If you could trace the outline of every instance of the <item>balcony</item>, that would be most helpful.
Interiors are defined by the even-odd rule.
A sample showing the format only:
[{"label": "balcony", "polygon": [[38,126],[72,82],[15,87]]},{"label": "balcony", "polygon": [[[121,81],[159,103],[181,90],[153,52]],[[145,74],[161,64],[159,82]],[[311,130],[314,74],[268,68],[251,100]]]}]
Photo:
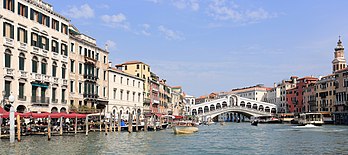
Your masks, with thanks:
[{"label": "balcony", "polygon": [[67,104],[67,100],[63,99],[61,101],[62,104]]},{"label": "balcony", "polygon": [[53,54],[52,58],[54,59],[58,59],[58,56],[59,54],[55,52],[52,52]]},{"label": "balcony", "polygon": [[28,78],[27,73],[27,72],[20,70],[19,72],[20,78],[27,79]]},{"label": "balcony", "polygon": [[85,99],[97,99],[99,96],[96,94],[90,94],[84,93],[83,96]]},{"label": "balcony", "polygon": [[64,55],[60,56],[62,57],[61,60],[65,62],[68,62],[68,57]]},{"label": "balcony", "polygon": [[67,86],[68,82],[68,80],[64,79],[62,79],[62,82],[64,86]]},{"label": "balcony", "polygon": [[14,45],[14,39],[8,38],[4,38],[4,45],[13,47]]},{"label": "balcony", "polygon": [[4,68],[5,72],[4,70],[5,76],[9,76],[13,77],[14,75],[14,69],[8,68]]},{"label": "balcony", "polygon": [[50,76],[46,75],[42,75],[42,80],[45,82],[50,82]]},{"label": "balcony", "polygon": [[32,75],[32,78],[37,81],[42,81],[42,75],[37,73],[32,73],[33,77]]},{"label": "balcony", "polygon": [[42,55],[46,57],[48,57],[48,50],[44,49],[42,51]]},{"label": "balcony", "polygon": [[33,47],[33,51],[31,52],[38,54],[40,54],[40,48],[36,47]]},{"label": "balcony", "polygon": [[159,104],[159,100],[153,100],[153,104]]},{"label": "balcony", "polygon": [[53,79],[53,83],[56,84],[58,84],[59,78],[55,77]]},{"label": "balcony", "polygon": [[58,103],[58,99],[56,99],[52,98],[51,102],[54,103]]},{"label": "balcony", "polygon": [[89,75],[84,74],[83,78],[84,76],[84,80],[85,79],[93,81],[97,81],[98,79],[98,77],[97,76]]},{"label": "balcony", "polygon": [[27,43],[18,42],[20,43],[18,43],[19,45],[19,49],[26,50],[27,50]]},{"label": "balcony", "polygon": [[49,102],[50,98],[48,97],[40,96],[42,97],[38,96],[32,96],[31,99],[31,103],[34,105],[44,106],[48,106],[49,104]]},{"label": "balcony", "polygon": [[26,101],[26,96],[20,95],[18,95],[18,100],[21,101]]},{"label": "balcony", "polygon": [[98,61],[95,59],[91,58],[87,56],[84,56],[86,62],[89,62],[94,64]]}]

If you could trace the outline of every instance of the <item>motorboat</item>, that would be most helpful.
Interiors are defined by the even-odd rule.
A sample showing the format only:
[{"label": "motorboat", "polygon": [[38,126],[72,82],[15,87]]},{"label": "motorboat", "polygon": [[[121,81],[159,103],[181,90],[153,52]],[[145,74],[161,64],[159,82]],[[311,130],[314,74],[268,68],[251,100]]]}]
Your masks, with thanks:
[{"label": "motorboat", "polygon": [[179,121],[181,122],[176,122],[173,124],[173,128],[174,134],[190,134],[196,132],[198,132],[198,127],[194,122],[190,121]]},{"label": "motorboat", "polygon": [[303,114],[299,114],[298,121],[298,125],[303,126],[311,124],[311,125],[320,126],[324,124],[323,115],[320,113],[301,113]]}]

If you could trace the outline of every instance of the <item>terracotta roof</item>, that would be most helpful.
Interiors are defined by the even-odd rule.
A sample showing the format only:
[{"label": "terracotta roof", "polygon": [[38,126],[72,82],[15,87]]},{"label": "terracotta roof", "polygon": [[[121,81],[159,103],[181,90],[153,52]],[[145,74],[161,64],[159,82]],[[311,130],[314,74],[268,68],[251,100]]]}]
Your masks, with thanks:
[{"label": "terracotta roof", "polygon": [[126,62],[125,62],[121,64],[115,65],[118,66],[126,65],[135,64],[143,64],[148,65],[140,61],[128,61]]}]

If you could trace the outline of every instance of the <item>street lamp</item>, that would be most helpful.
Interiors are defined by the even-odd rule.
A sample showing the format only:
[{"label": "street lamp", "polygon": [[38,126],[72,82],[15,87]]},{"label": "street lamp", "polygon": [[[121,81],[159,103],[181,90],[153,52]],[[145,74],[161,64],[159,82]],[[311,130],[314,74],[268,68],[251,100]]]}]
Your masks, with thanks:
[{"label": "street lamp", "polygon": [[14,109],[13,102],[15,101],[15,97],[12,94],[12,92],[9,97],[9,101],[11,105],[10,106],[10,143],[14,143],[15,137],[15,126],[14,128],[15,124],[14,120],[15,114],[14,116],[15,111]]}]

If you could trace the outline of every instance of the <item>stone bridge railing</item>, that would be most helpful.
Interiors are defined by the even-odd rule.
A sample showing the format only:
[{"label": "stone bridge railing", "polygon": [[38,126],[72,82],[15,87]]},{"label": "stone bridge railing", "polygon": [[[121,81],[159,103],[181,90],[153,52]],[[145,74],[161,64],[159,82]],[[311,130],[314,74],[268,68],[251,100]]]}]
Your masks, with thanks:
[{"label": "stone bridge railing", "polygon": [[209,116],[214,117],[218,115],[222,114],[226,112],[238,112],[247,114],[251,116],[257,117],[262,116],[271,116],[272,114],[273,113],[258,110],[251,108],[244,107],[238,106],[234,106],[230,107],[226,107],[222,108],[207,112],[203,113],[200,113],[195,116],[201,117],[204,116]]}]

